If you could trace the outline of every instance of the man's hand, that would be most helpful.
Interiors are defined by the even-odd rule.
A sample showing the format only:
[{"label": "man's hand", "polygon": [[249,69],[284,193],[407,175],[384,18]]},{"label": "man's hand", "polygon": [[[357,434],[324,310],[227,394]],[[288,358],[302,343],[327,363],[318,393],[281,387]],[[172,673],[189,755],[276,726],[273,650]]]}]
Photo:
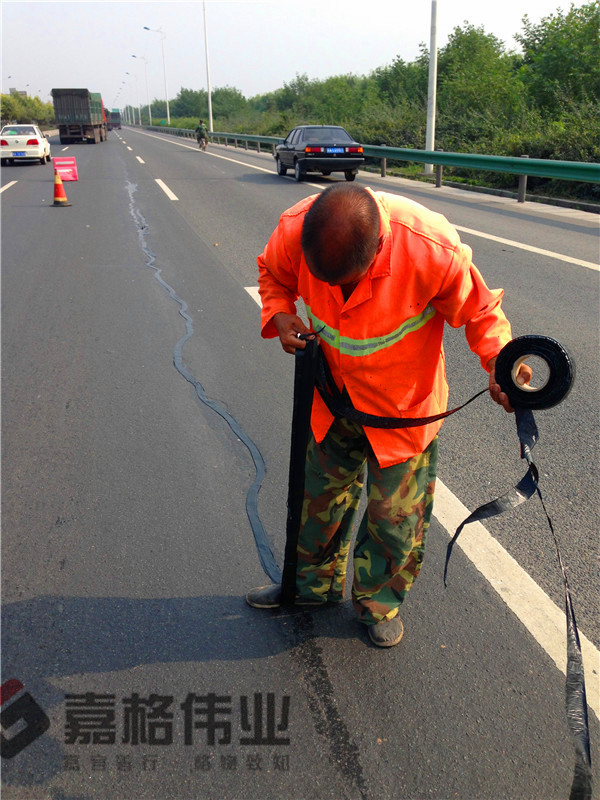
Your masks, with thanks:
[{"label": "man's hand", "polygon": [[273,316],[272,321],[277,331],[283,348],[286,353],[293,354],[296,349],[304,349],[306,346],[306,341],[298,338],[297,334],[309,334],[311,331],[298,316],[279,312]]},{"label": "man's hand", "polygon": [[[504,408],[507,412],[512,413],[514,410],[511,405],[508,397],[501,389],[500,385],[496,382],[495,373],[496,356],[488,362],[489,378],[489,391],[493,400]],[[522,386],[530,383],[532,376],[532,370],[526,363],[520,365],[516,378],[517,384]]]}]

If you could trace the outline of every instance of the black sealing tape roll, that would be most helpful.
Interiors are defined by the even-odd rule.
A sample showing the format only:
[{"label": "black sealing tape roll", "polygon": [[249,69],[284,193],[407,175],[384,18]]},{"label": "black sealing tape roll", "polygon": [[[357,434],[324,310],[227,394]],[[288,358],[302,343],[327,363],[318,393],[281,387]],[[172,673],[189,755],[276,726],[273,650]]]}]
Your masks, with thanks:
[{"label": "black sealing tape roll", "polygon": [[[513,408],[538,410],[551,408],[561,402],[570,391],[575,375],[575,364],[563,346],[553,338],[537,335],[525,335],[514,339],[505,346],[498,355],[495,367],[496,380],[508,397]],[[529,356],[535,356],[545,360],[549,372],[544,384],[538,388],[516,384],[516,376],[520,366]],[[535,385],[535,374],[532,379]]]}]

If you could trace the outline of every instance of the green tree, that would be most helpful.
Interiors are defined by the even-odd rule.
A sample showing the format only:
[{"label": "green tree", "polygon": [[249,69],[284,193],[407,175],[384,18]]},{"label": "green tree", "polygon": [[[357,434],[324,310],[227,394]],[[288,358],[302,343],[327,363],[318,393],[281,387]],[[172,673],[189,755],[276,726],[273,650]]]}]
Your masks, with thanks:
[{"label": "green tree", "polygon": [[14,122],[28,122],[26,108],[22,98],[17,95],[9,95],[3,94],[1,97],[1,115],[3,120]]},{"label": "green tree", "polygon": [[197,91],[190,89],[181,88],[177,96],[174,101],[170,101],[170,110],[171,116],[178,117],[199,117],[206,112],[204,110],[207,106],[207,95],[206,91]]},{"label": "green tree", "polygon": [[557,111],[564,100],[576,102],[590,100],[600,101],[600,2],[596,0],[577,8],[572,4],[566,15],[559,9],[536,24],[532,23],[526,15],[523,19],[523,32],[515,36],[524,50],[522,78],[532,99],[538,106],[553,111]]},{"label": "green tree", "polygon": [[428,71],[429,57],[425,46],[421,44],[421,53],[415,62],[407,64],[398,56],[391,65],[376,69],[372,74],[372,80],[376,86],[379,97],[386,103],[393,107],[401,105],[407,102],[416,103],[426,103],[428,90]]},{"label": "green tree", "polygon": [[18,95],[8,95],[2,94],[0,101],[2,120],[13,121],[20,123],[35,123],[46,126],[52,122],[54,118],[54,109],[52,104],[43,102],[39,97],[25,97]]},{"label": "green tree", "polygon": [[212,107],[214,117],[225,118],[236,115],[246,109],[247,105],[247,101],[239,90],[233,87],[225,86],[213,90],[212,95]]},{"label": "green tree", "polygon": [[[167,107],[165,99],[159,99],[155,98],[151,103],[153,121],[157,121],[161,119],[167,119]],[[135,110],[136,118],[137,120],[137,107]]]},{"label": "green tree", "polygon": [[464,27],[456,27],[450,36],[447,45],[439,51],[438,57],[437,124],[438,143],[446,150],[464,150],[469,147],[479,149],[488,147],[497,127],[510,126],[522,111],[526,104],[524,88],[518,72],[519,60],[514,54],[505,52],[503,43],[494,35],[486,33],[483,28],[466,23]]}]

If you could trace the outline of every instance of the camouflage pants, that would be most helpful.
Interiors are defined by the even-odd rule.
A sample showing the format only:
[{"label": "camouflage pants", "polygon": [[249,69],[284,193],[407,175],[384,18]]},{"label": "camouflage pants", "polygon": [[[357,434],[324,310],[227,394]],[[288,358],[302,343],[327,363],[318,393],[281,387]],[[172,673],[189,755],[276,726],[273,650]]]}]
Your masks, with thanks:
[{"label": "camouflage pants", "polygon": [[353,604],[361,622],[368,625],[393,618],[420,571],[433,507],[438,443],[437,436],[425,451],[405,462],[386,468],[380,468],[361,426],[346,419],[336,419],[322,443],[318,445],[312,436],[307,449],[304,500],[298,545],[297,592],[303,599],[342,602],[353,527],[366,474],[367,478],[367,507],[358,531],[354,551]]}]

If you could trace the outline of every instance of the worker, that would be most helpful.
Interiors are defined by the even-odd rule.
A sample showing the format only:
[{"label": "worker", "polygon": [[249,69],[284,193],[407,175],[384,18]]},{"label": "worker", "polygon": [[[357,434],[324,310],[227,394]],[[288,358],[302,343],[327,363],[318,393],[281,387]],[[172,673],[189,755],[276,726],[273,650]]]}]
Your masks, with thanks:
[{"label": "worker", "polygon": [[[446,410],[448,394],[442,338],[445,324],[464,328],[468,344],[488,373],[490,397],[510,413],[513,409],[495,379],[494,366],[498,353],[511,339],[511,327],[501,308],[503,291],[489,289],[456,231],[445,218],[406,198],[341,182],[318,194],[304,199],[283,213],[258,262],[262,306],[261,333],[264,338],[278,337],[286,354],[307,346],[300,335],[317,334],[335,395],[354,413],[339,417],[328,401],[315,391],[311,421],[311,434],[306,454],[304,502],[297,549],[296,605],[313,606],[342,602],[354,522],[366,475],[366,509],[355,538],[352,603],[374,646],[396,646],[404,632],[398,610],[421,570],[434,499],[440,421],[409,428],[370,427],[370,417],[428,417]],[[245,600],[255,608],[277,608],[282,600],[280,583],[251,589]],[[299,296],[304,300],[309,326],[298,316],[295,304]],[[516,381],[521,384],[530,381],[531,369],[523,363]]]},{"label": "worker", "polygon": [[203,119],[199,119],[199,123],[195,130],[196,136],[197,141],[199,145],[199,148],[205,151],[206,149],[208,138],[208,131],[204,122]]}]

